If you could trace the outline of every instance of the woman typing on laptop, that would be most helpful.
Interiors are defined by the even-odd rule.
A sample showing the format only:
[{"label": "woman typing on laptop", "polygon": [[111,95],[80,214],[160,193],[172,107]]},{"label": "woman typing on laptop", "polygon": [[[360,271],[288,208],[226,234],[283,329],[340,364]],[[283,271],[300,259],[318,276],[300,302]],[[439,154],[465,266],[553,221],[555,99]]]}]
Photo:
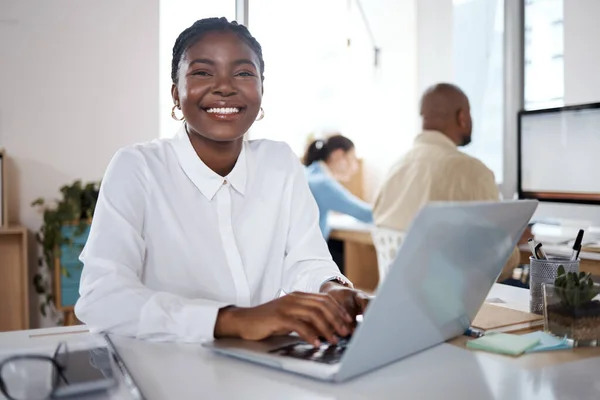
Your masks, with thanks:
[{"label": "woman typing on laptop", "polygon": [[183,120],[181,129],[174,137],[126,147],[116,153],[105,173],[89,237],[80,259],[84,265],[80,287],[80,298],[75,307],[76,316],[94,331],[102,331],[145,339],[195,342],[213,338],[232,337],[254,340],[296,332],[309,343],[318,345],[321,337],[332,343],[353,331],[356,315],[364,312],[368,296],[354,288],[340,273],[332,259],[320,230],[317,206],[309,190],[302,166],[286,144],[264,140],[244,141],[244,135],[256,119],[262,118],[263,64],[261,47],[244,26],[222,19],[200,20],[181,33],[174,45],[172,67],[173,118]]}]

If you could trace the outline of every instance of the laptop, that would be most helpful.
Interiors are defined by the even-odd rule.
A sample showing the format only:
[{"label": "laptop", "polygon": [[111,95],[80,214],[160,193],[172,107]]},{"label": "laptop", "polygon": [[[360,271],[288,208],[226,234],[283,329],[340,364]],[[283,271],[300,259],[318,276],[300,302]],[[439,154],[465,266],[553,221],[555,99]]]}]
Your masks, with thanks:
[{"label": "laptop", "polygon": [[323,344],[318,350],[300,340],[297,335],[270,338],[266,340],[255,342],[238,339],[218,339],[202,344],[217,353],[325,381],[341,382],[376,369],[442,343],[463,334],[470,325],[510,256],[537,207],[537,200],[497,202],[432,203],[421,209],[410,226],[385,279],[380,286],[353,334],[336,345]]}]

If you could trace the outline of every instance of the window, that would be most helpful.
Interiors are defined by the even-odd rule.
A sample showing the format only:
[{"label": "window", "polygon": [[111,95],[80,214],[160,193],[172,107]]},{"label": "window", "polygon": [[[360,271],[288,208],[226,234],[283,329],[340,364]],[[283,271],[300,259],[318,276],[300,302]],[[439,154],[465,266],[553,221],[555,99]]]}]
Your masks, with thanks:
[{"label": "window", "polygon": [[563,0],[529,0],[525,2],[524,17],[525,24],[524,31],[524,105],[526,110],[556,107],[564,106],[564,69]]},{"label": "window", "polygon": [[262,46],[265,63],[265,73],[263,107],[266,117],[251,128],[249,135],[252,139],[263,138],[286,141],[298,155],[303,151],[311,134],[319,135],[322,131],[341,129],[346,115],[345,105],[345,73],[347,66],[346,0],[306,0],[295,5],[291,11],[289,2],[272,0],[250,0],[249,5],[249,29]]},{"label": "window", "polygon": [[172,49],[176,39],[181,32],[199,19],[210,17],[225,17],[229,20],[235,20],[235,0],[161,0],[159,14],[159,87],[160,137],[172,137],[182,123],[172,119],[170,114],[173,103],[171,95],[171,71]]},{"label": "window", "polygon": [[[369,177],[383,174],[411,144],[416,131],[417,112],[415,86],[416,66],[414,6],[409,2],[391,2],[385,10],[369,2],[350,0],[306,0],[291,7],[289,2],[277,0],[250,0],[248,6],[248,28],[262,46],[265,63],[265,73],[263,105],[266,117],[253,125],[247,135],[250,140],[263,138],[284,141],[300,156],[303,152],[310,137],[339,131],[354,141],[359,157],[367,159]],[[181,124],[171,119],[170,68],[172,45],[178,33],[196,19],[212,15],[223,15],[231,19],[235,13],[235,1],[179,0],[174,4],[170,1],[162,1],[161,6],[160,61],[161,137],[170,137]],[[376,180],[365,180],[370,186],[366,189],[370,194],[376,190]]]},{"label": "window", "polygon": [[503,153],[504,119],[503,108],[504,98],[503,94],[504,72],[503,42],[504,30],[504,0],[463,0],[454,2],[453,27],[453,59],[455,83],[465,91],[470,101],[473,120],[473,139],[471,144],[465,147],[463,151],[476,157],[486,164],[494,172],[497,183],[503,183]]}]

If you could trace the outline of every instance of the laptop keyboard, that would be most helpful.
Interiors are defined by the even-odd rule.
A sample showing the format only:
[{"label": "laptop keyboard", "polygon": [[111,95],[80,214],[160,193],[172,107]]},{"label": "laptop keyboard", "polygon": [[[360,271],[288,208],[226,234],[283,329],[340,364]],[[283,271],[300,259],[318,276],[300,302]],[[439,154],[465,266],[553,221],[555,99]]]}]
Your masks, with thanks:
[{"label": "laptop keyboard", "polygon": [[299,342],[290,344],[270,351],[270,353],[294,358],[318,362],[328,364],[334,364],[340,361],[347,347],[350,338],[343,338],[338,341],[338,344],[331,344],[324,342],[318,349],[305,342]]}]

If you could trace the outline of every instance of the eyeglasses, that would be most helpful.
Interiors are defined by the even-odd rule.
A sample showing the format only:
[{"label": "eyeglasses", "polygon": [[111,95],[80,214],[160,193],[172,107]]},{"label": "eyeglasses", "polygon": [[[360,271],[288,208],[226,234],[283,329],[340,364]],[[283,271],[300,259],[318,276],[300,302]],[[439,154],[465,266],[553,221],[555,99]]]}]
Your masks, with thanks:
[{"label": "eyeglasses", "polygon": [[68,349],[66,343],[61,342],[57,347],[52,357],[34,354],[28,355],[18,355],[7,358],[0,363],[0,391],[8,400],[45,400],[52,396],[58,385],[61,380],[68,385],[68,382],[64,374],[67,366],[68,358]]}]

